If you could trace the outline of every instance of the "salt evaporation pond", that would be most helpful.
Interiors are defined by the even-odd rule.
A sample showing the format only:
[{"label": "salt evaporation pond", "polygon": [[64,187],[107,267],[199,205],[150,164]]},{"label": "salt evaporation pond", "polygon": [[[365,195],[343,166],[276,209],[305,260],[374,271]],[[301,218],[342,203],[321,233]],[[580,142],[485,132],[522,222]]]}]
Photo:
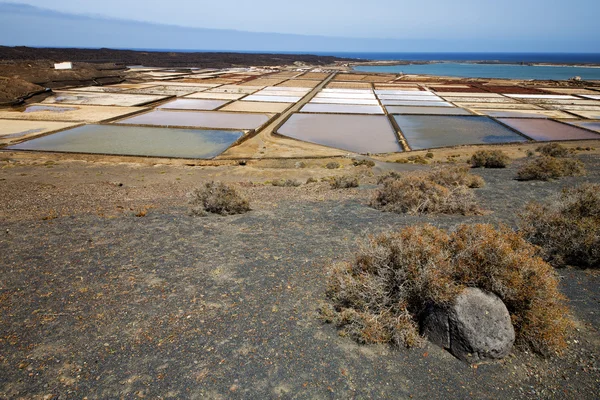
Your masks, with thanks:
[{"label": "salt evaporation pond", "polygon": [[203,130],[120,126],[100,125],[87,125],[27,141],[7,148],[13,150],[27,150],[78,153],[166,157],[191,158],[212,158],[220,154],[243,136],[242,131]]},{"label": "salt evaporation pond", "polygon": [[487,117],[471,116],[436,116],[414,115],[395,115],[394,117],[409,145],[413,150],[417,150],[460,145],[505,143],[516,142],[526,142],[525,138]]}]

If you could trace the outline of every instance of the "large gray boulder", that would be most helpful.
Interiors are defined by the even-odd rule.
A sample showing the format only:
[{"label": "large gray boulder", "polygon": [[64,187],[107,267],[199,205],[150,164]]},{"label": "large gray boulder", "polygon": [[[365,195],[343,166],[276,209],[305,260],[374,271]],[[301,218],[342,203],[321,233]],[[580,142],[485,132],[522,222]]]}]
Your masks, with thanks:
[{"label": "large gray boulder", "polygon": [[506,356],[511,352],[515,338],[515,333],[508,310],[502,300],[492,293],[488,293],[476,288],[466,288],[457,298],[454,304],[450,308],[431,307],[421,315],[421,333],[434,343],[448,350],[456,357],[467,362],[472,363],[488,360],[500,359]]}]

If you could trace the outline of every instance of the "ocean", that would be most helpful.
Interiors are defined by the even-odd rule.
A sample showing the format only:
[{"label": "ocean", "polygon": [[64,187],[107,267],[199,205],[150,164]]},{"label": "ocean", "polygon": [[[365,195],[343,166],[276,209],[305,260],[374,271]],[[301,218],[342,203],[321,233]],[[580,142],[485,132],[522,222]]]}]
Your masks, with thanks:
[{"label": "ocean", "polygon": [[[470,53],[466,52],[458,53],[405,53],[399,52],[381,53],[359,52],[323,52],[241,51],[241,53],[306,54],[379,61],[439,61],[439,63],[390,66],[366,66],[356,67],[356,71],[388,73],[401,73],[473,78],[490,78],[552,80],[566,80],[579,75],[583,80],[600,80],[600,68],[569,66],[564,64],[595,64],[600,65],[600,53]],[[132,49],[133,50],[156,51],[207,52],[203,50],[170,50]],[[540,66],[518,65],[522,64],[542,63],[563,64],[552,66]],[[476,62],[492,62],[495,64],[476,64]],[[235,52],[227,49],[221,52]]]},{"label": "ocean", "polygon": [[600,80],[600,68],[567,66],[533,66],[510,64],[481,64],[454,62],[440,62],[442,63],[424,64],[399,65],[393,66],[363,66],[355,67],[356,71],[386,73],[397,73],[427,75],[472,78],[497,78],[527,80],[567,80],[573,77],[578,76],[585,80]]}]

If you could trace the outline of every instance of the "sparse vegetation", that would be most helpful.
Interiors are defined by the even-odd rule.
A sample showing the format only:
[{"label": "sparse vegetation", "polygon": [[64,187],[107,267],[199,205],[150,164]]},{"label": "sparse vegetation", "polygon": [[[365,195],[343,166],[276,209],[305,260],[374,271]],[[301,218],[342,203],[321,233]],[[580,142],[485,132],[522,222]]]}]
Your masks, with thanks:
[{"label": "sparse vegetation", "polygon": [[468,168],[454,167],[455,168],[436,169],[426,173],[415,173],[397,177],[391,175],[380,180],[383,184],[383,188],[379,189],[370,204],[375,208],[390,212],[415,214],[432,213],[457,214],[470,215],[479,213],[475,198],[470,188],[483,186],[483,178],[468,173]]},{"label": "sparse vegetation", "polygon": [[250,210],[249,202],[241,197],[234,188],[228,186],[223,183],[217,183],[213,182],[206,183],[204,187],[194,190],[190,195],[190,203],[192,206],[192,215],[203,216],[207,213],[214,213],[222,215],[231,215],[244,213]]},{"label": "sparse vegetation", "polygon": [[483,167],[484,168],[505,168],[508,164],[510,159],[503,151],[499,150],[480,150],[473,154],[471,158],[471,165],[475,168]]},{"label": "sparse vegetation", "polygon": [[329,169],[337,169],[341,167],[340,163],[338,162],[330,162],[326,164],[326,168]]},{"label": "sparse vegetation", "polygon": [[429,174],[430,180],[445,187],[464,186],[471,188],[480,188],[484,186],[485,182],[482,177],[471,173],[468,167],[461,166],[459,167],[446,167],[433,169]]},{"label": "sparse vegetation", "polygon": [[517,171],[517,179],[525,181],[536,180],[547,181],[553,179],[557,179],[561,177],[582,175],[585,174],[585,169],[583,163],[578,160],[570,158],[559,158],[548,156],[541,156],[528,161]]},{"label": "sparse vegetation", "polygon": [[567,148],[557,143],[550,143],[545,145],[539,146],[536,151],[545,156],[556,157],[568,157],[572,152]]},{"label": "sparse vegetation", "polygon": [[408,161],[409,161],[416,164],[421,164],[426,165],[424,164],[429,164],[429,161],[425,158],[423,156],[417,155],[419,156],[410,156],[408,157]]},{"label": "sparse vegetation", "polygon": [[353,163],[354,166],[365,166],[371,168],[375,166],[375,162],[371,160],[354,160]]},{"label": "sparse vegetation", "polygon": [[578,187],[566,190],[546,204],[532,203],[527,205],[525,211],[521,214],[520,229],[529,241],[543,248],[544,257],[552,264],[556,266],[575,265],[573,266],[600,268],[600,184],[585,184]]},{"label": "sparse vegetation", "polygon": [[321,316],[324,321],[336,324],[340,329],[340,334],[348,336],[362,343],[390,343],[397,346],[419,346],[423,340],[419,333],[419,314],[429,305],[448,306],[465,287],[476,287],[494,293],[502,299],[510,312],[517,336],[517,344],[543,354],[566,348],[566,336],[572,324],[564,298],[558,289],[558,278],[552,267],[537,256],[537,248],[524,240],[522,236],[505,227],[496,230],[490,225],[462,225],[452,234],[430,225],[407,227],[399,232],[372,237],[361,245],[351,261],[328,266],[327,296],[329,301],[321,306]]},{"label": "sparse vegetation", "polygon": [[355,188],[359,186],[359,180],[356,176],[352,176],[346,175],[348,176],[338,176],[330,178],[330,184],[333,189]]},{"label": "sparse vegetation", "polygon": [[301,186],[301,182],[300,182],[296,180],[288,179],[280,179],[278,180],[272,181],[271,184],[272,186],[283,187],[297,187]]}]

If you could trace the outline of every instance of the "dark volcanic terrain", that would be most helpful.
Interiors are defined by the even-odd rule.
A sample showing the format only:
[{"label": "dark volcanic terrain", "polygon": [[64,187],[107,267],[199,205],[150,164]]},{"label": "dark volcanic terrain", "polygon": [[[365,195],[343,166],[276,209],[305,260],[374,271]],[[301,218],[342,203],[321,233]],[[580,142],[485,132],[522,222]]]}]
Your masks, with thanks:
[{"label": "dark volcanic terrain", "polygon": [[[0,165],[0,384],[0,398],[66,399],[71,398],[414,398],[481,399],[515,398],[597,399],[599,391],[600,274],[591,270],[561,269],[562,289],[570,300],[577,326],[565,355],[546,359],[518,350],[502,362],[472,368],[432,344],[420,349],[395,349],[382,345],[363,346],[337,335],[336,329],[317,320],[317,303],[324,298],[325,283],[324,266],[328,261],[349,259],[357,241],[370,234],[419,223],[431,223],[448,229],[465,222],[515,223],[518,213],[527,201],[544,199],[562,189],[583,182],[600,182],[600,159],[594,154],[579,154],[588,169],[587,176],[548,182],[520,182],[513,180],[521,159],[505,170],[475,170],[488,184],[475,192],[479,203],[491,213],[481,216],[409,216],[379,212],[366,205],[376,186],[376,176],[390,170],[404,171],[428,167],[378,162],[374,169],[348,165],[336,171],[324,169],[324,161],[310,161],[305,169],[294,169],[292,161],[250,163],[246,166],[195,167],[142,164],[111,164],[38,158],[7,153]],[[190,217],[185,193],[211,179],[231,182],[251,201],[252,211],[241,216]],[[360,175],[362,184],[358,189],[333,190],[324,182],[292,188],[274,187],[264,182],[276,178],[307,179],[347,173]]]}]

